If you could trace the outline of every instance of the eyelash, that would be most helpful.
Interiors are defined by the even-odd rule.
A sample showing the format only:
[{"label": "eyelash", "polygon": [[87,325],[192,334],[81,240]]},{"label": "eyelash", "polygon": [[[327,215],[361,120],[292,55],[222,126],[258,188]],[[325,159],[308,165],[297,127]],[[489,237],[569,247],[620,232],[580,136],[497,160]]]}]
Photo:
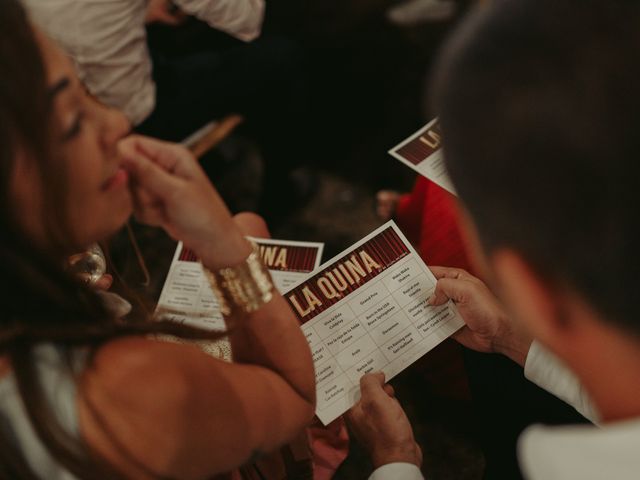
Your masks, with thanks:
[{"label": "eyelash", "polygon": [[70,129],[65,133],[64,138],[65,140],[69,140],[77,136],[81,132],[82,128],[83,121],[85,116],[84,112],[79,112],[77,117]]}]

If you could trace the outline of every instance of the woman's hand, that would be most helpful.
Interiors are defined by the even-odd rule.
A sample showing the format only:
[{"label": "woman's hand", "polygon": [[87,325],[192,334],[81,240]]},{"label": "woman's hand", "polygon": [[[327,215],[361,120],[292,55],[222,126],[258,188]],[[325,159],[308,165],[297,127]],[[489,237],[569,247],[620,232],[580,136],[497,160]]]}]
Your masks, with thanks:
[{"label": "woman's hand", "polygon": [[502,353],[523,366],[532,340],[527,334],[518,330],[506,313],[498,300],[483,282],[462,269],[441,267],[429,267],[438,280],[434,294],[429,301],[430,305],[441,305],[450,299],[455,303],[464,321],[467,325],[453,335],[458,342],[469,348],[481,352],[494,353]]},{"label": "woman's hand", "polygon": [[195,252],[209,268],[218,268],[239,263],[249,255],[251,248],[234,222],[226,206],[191,153],[180,145],[134,135],[121,141],[119,146],[124,165],[132,176],[130,186],[134,197],[136,218],[145,223],[162,227],[175,239],[182,241]]},{"label": "woman's hand", "polygon": [[177,26],[183,23],[187,16],[169,0],[149,0],[147,7],[145,18],[145,23],[149,24],[154,23],[160,23],[172,26]]}]

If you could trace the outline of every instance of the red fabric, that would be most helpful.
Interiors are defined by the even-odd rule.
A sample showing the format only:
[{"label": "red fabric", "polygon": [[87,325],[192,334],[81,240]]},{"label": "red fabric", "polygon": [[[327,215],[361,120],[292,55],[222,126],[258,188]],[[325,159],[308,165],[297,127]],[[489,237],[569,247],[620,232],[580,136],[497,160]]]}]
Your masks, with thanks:
[{"label": "red fabric", "polygon": [[316,417],[313,424],[308,429],[309,433],[313,458],[313,464],[314,480],[331,480],[339,467],[345,460],[349,452],[349,434],[344,419],[340,417],[325,427],[321,423]]},{"label": "red fabric", "polygon": [[[458,222],[458,213],[455,196],[423,177],[418,177],[412,192],[401,197],[396,210],[396,220],[401,229],[414,245],[427,265],[454,267],[471,270]],[[425,382],[429,384],[432,392],[443,397],[460,400],[468,400],[470,396],[460,348],[456,341],[449,339],[430,352],[413,367],[419,371]]]},{"label": "red fabric", "polygon": [[418,177],[412,192],[401,197],[396,210],[396,219],[401,229],[416,247],[419,253],[428,265],[456,267],[470,270],[470,264],[465,249],[458,223],[458,212],[455,204],[456,200],[454,196],[434,183],[423,177]]}]

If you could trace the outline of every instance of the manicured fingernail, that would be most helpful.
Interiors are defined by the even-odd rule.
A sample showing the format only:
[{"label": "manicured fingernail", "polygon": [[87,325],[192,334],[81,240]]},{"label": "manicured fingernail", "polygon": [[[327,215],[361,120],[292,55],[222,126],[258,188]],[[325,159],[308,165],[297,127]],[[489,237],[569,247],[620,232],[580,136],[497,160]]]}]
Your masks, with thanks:
[{"label": "manicured fingernail", "polygon": [[433,294],[428,298],[427,303],[429,305],[433,305],[436,299],[436,295],[434,294]]}]

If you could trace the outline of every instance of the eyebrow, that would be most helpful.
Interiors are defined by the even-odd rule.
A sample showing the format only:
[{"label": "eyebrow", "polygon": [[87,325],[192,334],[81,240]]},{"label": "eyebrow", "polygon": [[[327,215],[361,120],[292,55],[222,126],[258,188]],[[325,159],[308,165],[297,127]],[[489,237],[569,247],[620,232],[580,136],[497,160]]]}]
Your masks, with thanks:
[{"label": "eyebrow", "polygon": [[69,87],[70,83],[70,79],[68,77],[64,77],[59,80],[47,89],[47,94],[51,100],[57,95],[64,90]]}]

